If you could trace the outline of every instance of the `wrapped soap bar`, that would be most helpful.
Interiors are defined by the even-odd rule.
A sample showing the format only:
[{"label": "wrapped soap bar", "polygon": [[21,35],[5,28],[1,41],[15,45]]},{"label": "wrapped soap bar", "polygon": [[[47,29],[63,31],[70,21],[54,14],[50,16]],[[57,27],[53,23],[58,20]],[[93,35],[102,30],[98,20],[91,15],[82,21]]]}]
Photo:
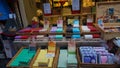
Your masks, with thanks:
[{"label": "wrapped soap bar", "polygon": [[56,46],[56,42],[54,41],[49,41],[48,44],[48,53],[54,53],[55,55]]},{"label": "wrapped soap bar", "polygon": [[70,40],[68,43],[68,53],[72,53],[75,54],[76,52],[76,44],[74,40]]},{"label": "wrapped soap bar", "polygon": [[57,20],[57,27],[63,27],[63,20]]},{"label": "wrapped soap bar", "polygon": [[108,64],[108,61],[107,63],[108,59],[108,56],[106,55],[100,55],[99,58],[99,63],[102,64]]},{"label": "wrapped soap bar", "polygon": [[52,27],[50,31],[51,32],[56,32],[57,28],[58,27]]},{"label": "wrapped soap bar", "polygon": [[73,23],[73,27],[79,27],[79,20],[74,20]]},{"label": "wrapped soap bar", "polygon": [[85,63],[91,63],[96,64],[97,62],[97,55],[92,53],[90,54],[82,54],[82,62]]}]

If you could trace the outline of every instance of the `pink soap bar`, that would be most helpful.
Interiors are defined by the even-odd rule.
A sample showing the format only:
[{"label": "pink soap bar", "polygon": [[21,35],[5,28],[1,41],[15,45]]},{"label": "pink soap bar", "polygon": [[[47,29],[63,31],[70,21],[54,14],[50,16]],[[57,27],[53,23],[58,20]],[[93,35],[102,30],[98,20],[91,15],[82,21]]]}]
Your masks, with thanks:
[{"label": "pink soap bar", "polygon": [[106,64],[107,62],[107,56],[101,56],[101,62],[102,64]]}]

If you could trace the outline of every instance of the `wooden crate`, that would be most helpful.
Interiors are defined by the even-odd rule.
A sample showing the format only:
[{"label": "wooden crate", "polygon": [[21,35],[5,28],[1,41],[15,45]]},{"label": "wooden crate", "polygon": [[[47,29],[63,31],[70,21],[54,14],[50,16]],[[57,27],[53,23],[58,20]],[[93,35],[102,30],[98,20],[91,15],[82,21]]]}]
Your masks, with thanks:
[{"label": "wooden crate", "polygon": [[[55,68],[57,68],[58,64],[59,56],[60,52],[60,48],[58,48],[57,53],[58,54],[56,60],[55,59],[56,65],[55,63]],[[77,68],[79,68],[78,65],[77,63]],[[77,54],[76,57],[77,59]],[[78,62],[78,61],[77,60],[77,62]]]},{"label": "wooden crate", "polygon": [[[115,37],[120,37],[120,31],[118,32],[105,32],[104,29],[103,29],[97,24],[94,25],[99,29],[101,33],[102,39],[107,40],[109,40]],[[120,23],[106,23],[105,22],[104,27],[120,27]]]},{"label": "wooden crate", "polygon": [[[39,52],[40,52],[40,49],[38,49],[38,50],[32,61],[31,60],[30,68],[49,68],[51,67],[43,67],[33,66],[34,63],[37,57]],[[54,58],[52,67],[51,68],[56,68],[57,61],[58,57],[58,53],[59,49],[57,47],[56,52],[56,54]]]},{"label": "wooden crate", "polygon": [[97,19],[102,17],[105,16],[106,10],[109,8],[114,8],[114,15],[118,15],[119,19],[120,17],[120,8],[119,10],[120,5],[120,1],[109,1],[107,2],[97,2],[96,5],[96,22],[97,24]]},{"label": "wooden crate", "polygon": [[[27,47],[21,47],[20,49],[16,54],[9,62],[6,66],[8,68],[30,68],[30,66],[13,66],[15,67],[11,66],[10,65],[13,60],[14,62],[14,60],[19,54],[22,50],[23,49]],[[30,62],[29,65],[31,62],[30,60]],[[32,60],[32,59],[31,58],[31,60]]]},{"label": "wooden crate", "polygon": [[82,63],[80,57],[79,49],[77,47],[77,57],[79,65],[79,68],[83,67],[84,68],[120,68],[120,64],[92,64]]}]

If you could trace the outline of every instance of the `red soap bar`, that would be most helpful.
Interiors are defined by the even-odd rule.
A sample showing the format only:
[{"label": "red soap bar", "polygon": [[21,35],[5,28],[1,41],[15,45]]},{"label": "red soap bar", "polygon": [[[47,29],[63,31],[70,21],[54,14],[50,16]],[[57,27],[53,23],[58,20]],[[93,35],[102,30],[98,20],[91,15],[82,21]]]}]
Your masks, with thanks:
[{"label": "red soap bar", "polygon": [[100,38],[100,35],[98,34],[93,34],[93,38]]},{"label": "red soap bar", "polygon": [[80,12],[80,10],[76,11],[72,11],[72,14],[79,14]]},{"label": "red soap bar", "polygon": [[26,28],[19,31],[20,32],[24,32],[22,33],[27,32],[31,32],[31,28]]},{"label": "red soap bar", "polygon": [[28,39],[30,37],[26,36],[21,36],[20,40],[21,39]]},{"label": "red soap bar", "polygon": [[88,26],[88,28],[89,28],[91,32],[97,31],[97,29],[96,28],[92,26]]},{"label": "red soap bar", "polygon": [[43,29],[41,28],[32,28],[32,32],[39,32],[39,30]]},{"label": "red soap bar", "polygon": [[87,26],[93,26],[93,23],[89,22],[88,24],[87,22]]}]

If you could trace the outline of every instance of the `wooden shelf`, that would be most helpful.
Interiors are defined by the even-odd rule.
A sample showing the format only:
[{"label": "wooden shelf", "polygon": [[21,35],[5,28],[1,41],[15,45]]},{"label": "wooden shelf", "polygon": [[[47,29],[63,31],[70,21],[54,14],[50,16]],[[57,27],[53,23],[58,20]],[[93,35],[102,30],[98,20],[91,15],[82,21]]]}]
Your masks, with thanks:
[{"label": "wooden shelf", "polygon": [[48,16],[44,16],[45,18],[54,17],[58,17],[62,15],[50,15]]}]

